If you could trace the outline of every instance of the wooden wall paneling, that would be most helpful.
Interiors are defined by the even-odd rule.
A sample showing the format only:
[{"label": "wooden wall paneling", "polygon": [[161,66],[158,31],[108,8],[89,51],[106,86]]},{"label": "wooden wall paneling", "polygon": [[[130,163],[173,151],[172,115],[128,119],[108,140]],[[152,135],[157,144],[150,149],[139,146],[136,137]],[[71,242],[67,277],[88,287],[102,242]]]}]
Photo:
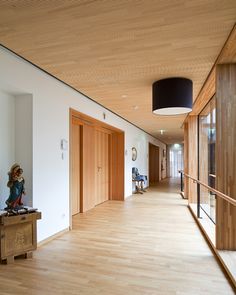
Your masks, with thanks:
[{"label": "wooden wall paneling", "polygon": [[101,167],[100,171],[101,177],[101,181],[100,185],[101,189],[101,202],[104,202],[105,196],[105,169],[106,171],[105,162],[105,156],[106,158],[105,151],[105,133],[101,132],[100,141],[100,150],[101,154],[100,157],[101,161],[100,163]]},{"label": "wooden wall paneling", "polygon": [[159,147],[149,143],[149,183],[150,185],[154,185],[158,183],[160,178],[159,172],[160,162],[160,154]]},{"label": "wooden wall paneling", "polygon": [[102,153],[103,149],[102,144],[102,137],[103,133],[99,131],[96,130],[96,135],[97,133],[96,140],[96,147],[95,149],[97,153],[97,161],[95,164],[96,177],[97,181],[96,188],[97,197],[97,201],[96,205],[102,203],[102,192],[103,194],[102,187],[102,175],[103,173],[102,168],[103,170],[102,163]]},{"label": "wooden wall paneling", "polygon": [[99,154],[100,156],[99,149],[100,147],[98,146],[99,142],[100,142],[98,138],[99,134],[99,133],[96,129],[95,134],[95,147],[96,145],[95,152],[95,163],[94,167],[95,183],[95,188],[96,186],[95,193],[95,205],[99,204],[100,202],[100,192],[98,190],[98,183],[100,183],[100,174],[98,170],[99,164]]},{"label": "wooden wall paneling", "polygon": [[149,185],[152,185],[153,181],[153,170],[151,158],[154,156],[152,156],[153,152],[153,148],[151,144],[149,142]]},{"label": "wooden wall paneling", "polygon": [[70,109],[70,112],[72,116],[81,122],[81,124],[86,124],[91,125],[95,127],[96,127],[96,129],[102,130],[105,132],[111,133],[114,132],[122,133],[123,132],[122,130],[115,127],[107,124],[96,119],[85,114],[80,112],[73,109]]},{"label": "wooden wall paneling", "polygon": [[80,167],[80,155],[81,157],[80,150],[80,131],[81,125],[75,123],[77,122],[73,121],[72,128],[72,135],[71,156],[71,163],[72,167],[71,180],[71,185],[72,205],[72,215],[74,215],[80,212]]},{"label": "wooden wall paneling", "polygon": [[[188,135],[188,122],[185,122],[184,125],[184,173],[189,174],[189,166],[188,164],[189,160],[189,156]],[[189,192],[188,194],[189,188],[189,179],[186,177],[184,177],[184,197],[187,198],[188,198]]]},{"label": "wooden wall paneling", "polygon": [[[189,173],[192,177],[197,178],[198,176],[198,154],[197,156],[198,150],[198,116],[189,116],[188,119],[188,169]],[[197,185],[190,180],[189,179],[188,191],[188,195],[189,203],[196,203],[197,201]]]},{"label": "wooden wall paneling", "polygon": [[191,113],[192,115],[196,115],[199,114],[204,107],[210,100],[212,98],[216,91],[216,68],[218,64],[236,62],[236,24],[235,24],[226,41],[212,68],[195,101],[194,102],[193,109]]},{"label": "wooden wall paneling", "polygon": [[[223,64],[217,66],[216,87],[216,165],[216,189],[228,195],[232,198],[236,199],[236,121],[236,64]],[[216,245],[217,249],[232,250],[236,250],[236,208],[225,201],[217,197],[216,206]]]},{"label": "wooden wall paneling", "polygon": [[111,200],[124,200],[124,134],[123,132],[117,133],[119,132],[115,132],[111,134],[111,158],[110,162],[111,184],[110,186],[111,192],[110,194]]},{"label": "wooden wall paneling", "polygon": [[215,93],[215,79],[216,71],[215,66],[214,66],[211,71],[199,94],[195,102],[194,101],[193,109],[191,113],[191,115],[196,115],[200,113],[202,109],[203,109],[213,96]]},{"label": "wooden wall paneling", "polygon": [[118,183],[116,180],[115,176],[119,177],[118,176],[118,167],[117,167],[113,164],[117,163],[117,159],[116,156],[118,153],[117,148],[118,150],[118,139],[115,133],[111,135],[111,153],[110,157],[111,169],[111,190],[111,200],[117,199],[116,198],[116,191],[118,188]]},{"label": "wooden wall paneling", "polygon": [[104,167],[105,165],[104,173],[105,191],[104,197],[104,201],[106,201],[110,199],[110,163],[110,151],[111,153],[110,147],[110,143],[111,135],[107,133],[105,133],[105,145],[104,154],[105,158]]},{"label": "wooden wall paneling", "polygon": [[81,186],[82,190],[81,205],[80,203],[81,208],[81,212],[84,212],[94,207],[95,205],[95,132],[94,127],[86,124],[83,124],[82,129],[82,147],[83,151],[82,164],[82,181]]}]

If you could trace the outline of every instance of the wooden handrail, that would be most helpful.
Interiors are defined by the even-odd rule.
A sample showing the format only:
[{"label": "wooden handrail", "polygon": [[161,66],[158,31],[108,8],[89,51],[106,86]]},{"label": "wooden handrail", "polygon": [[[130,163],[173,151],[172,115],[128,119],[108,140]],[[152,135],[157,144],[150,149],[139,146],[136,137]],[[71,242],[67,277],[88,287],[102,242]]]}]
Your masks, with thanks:
[{"label": "wooden handrail", "polygon": [[198,183],[209,190],[210,191],[214,192],[215,194],[228,202],[233,205],[236,206],[236,200],[230,197],[215,189],[205,184],[199,180],[198,180],[195,178],[187,174],[182,171],[179,171],[179,173],[181,173],[185,176],[191,179],[196,183]]}]

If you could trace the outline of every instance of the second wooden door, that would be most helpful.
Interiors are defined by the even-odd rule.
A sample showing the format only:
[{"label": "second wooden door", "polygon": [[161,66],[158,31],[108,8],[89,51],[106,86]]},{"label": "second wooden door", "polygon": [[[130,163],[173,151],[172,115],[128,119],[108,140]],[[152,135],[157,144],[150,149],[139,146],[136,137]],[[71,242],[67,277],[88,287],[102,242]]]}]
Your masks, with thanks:
[{"label": "second wooden door", "polygon": [[150,185],[154,185],[158,183],[159,181],[159,147],[156,146],[150,143],[149,144],[149,183]]},{"label": "second wooden door", "polygon": [[110,135],[107,131],[97,129],[95,132],[95,197],[95,205],[97,205],[108,200],[109,200],[109,191],[110,183],[109,178],[110,170],[109,172],[110,162],[109,156],[110,144]]}]

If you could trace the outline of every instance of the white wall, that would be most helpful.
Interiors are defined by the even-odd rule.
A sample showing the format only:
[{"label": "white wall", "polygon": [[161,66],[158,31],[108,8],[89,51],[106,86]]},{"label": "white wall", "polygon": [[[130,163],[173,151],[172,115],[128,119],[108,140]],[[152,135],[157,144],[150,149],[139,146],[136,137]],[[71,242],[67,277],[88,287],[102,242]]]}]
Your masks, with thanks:
[{"label": "white wall", "polygon": [[6,206],[5,202],[9,195],[9,188],[7,187],[8,177],[8,173],[11,167],[15,163],[19,163],[24,171],[24,176],[26,180],[25,188],[27,193],[22,200],[25,205],[32,206],[32,95],[27,94],[25,95],[19,95],[11,94],[0,90],[0,136],[1,140],[0,151],[0,209],[2,209]]},{"label": "white wall", "polygon": [[5,202],[9,195],[9,188],[7,187],[8,177],[7,173],[15,160],[15,100],[14,96],[6,93],[0,90],[0,138],[1,142],[0,147],[0,208],[2,209],[6,207]]},{"label": "white wall", "polygon": [[26,94],[24,95],[15,95],[15,162],[20,164],[24,171],[23,175],[25,179],[25,190],[26,194],[22,200],[25,205],[32,206],[32,196],[33,192],[32,187],[32,176],[33,172],[32,161],[32,145],[33,147],[32,140],[32,94]]},{"label": "white wall", "polygon": [[[103,121],[103,112],[106,113],[106,123],[116,127],[125,131],[125,148],[127,151],[125,158],[125,195],[126,197],[132,194],[132,167],[135,165],[139,169],[140,173],[148,175],[148,142],[158,145],[163,149],[165,145],[129,123],[95,103],[88,99],[86,97],[41,71],[25,61],[19,58],[5,49],[0,47],[0,89],[13,89],[17,91],[28,93],[32,93],[33,97],[33,205],[40,209],[43,214],[43,219],[38,224],[38,237],[39,241],[44,239],[69,226],[69,156],[67,151],[63,160],[61,157],[60,140],[65,139],[69,141],[69,108],[72,108],[95,118]],[[138,152],[137,162],[133,162],[131,156],[131,150],[134,145]]]}]

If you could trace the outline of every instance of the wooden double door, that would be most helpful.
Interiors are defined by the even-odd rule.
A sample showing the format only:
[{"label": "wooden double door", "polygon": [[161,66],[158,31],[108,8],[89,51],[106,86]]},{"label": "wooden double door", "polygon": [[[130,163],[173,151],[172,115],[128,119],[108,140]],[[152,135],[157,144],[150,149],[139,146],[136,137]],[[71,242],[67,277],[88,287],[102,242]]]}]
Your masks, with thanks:
[{"label": "wooden double door", "polygon": [[[115,130],[110,129],[98,124],[98,122],[90,121],[86,117],[86,120],[77,117],[72,114],[71,119],[71,178],[71,207],[72,215],[89,210],[95,206],[109,200],[124,200],[124,134]],[[118,186],[113,179],[117,179],[117,175],[120,175]],[[113,168],[115,164],[116,169]]]}]

